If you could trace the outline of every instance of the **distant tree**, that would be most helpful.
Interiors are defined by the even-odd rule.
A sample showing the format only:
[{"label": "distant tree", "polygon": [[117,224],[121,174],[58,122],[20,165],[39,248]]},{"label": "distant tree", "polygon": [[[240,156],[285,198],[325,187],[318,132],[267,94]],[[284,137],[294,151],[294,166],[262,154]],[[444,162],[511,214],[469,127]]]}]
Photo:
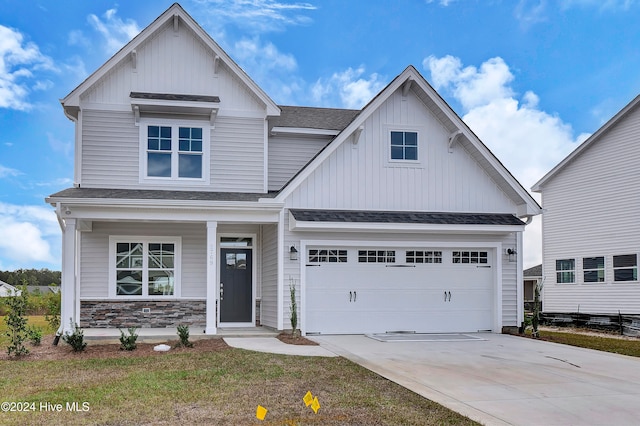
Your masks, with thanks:
[{"label": "distant tree", "polygon": [[14,286],[26,285],[31,286],[47,286],[54,284],[59,286],[61,283],[61,271],[53,271],[46,268],[37,270],[35,269],[20,269],[13,271],[0,271],[0,280]]}]

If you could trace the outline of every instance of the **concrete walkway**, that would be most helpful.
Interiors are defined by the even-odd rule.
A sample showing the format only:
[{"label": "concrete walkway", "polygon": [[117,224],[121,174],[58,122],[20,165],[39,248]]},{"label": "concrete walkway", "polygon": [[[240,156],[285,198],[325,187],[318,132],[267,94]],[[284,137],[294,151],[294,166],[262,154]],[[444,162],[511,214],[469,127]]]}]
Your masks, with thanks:
[{"label": "concrete walkway", "polygon": [[228,345],[233,347],[255,351],[288,355],[305,356],[334,357],[339,356],[334,353],[320,346],[308,345],[297,345],[287,344],[274,337],[225,337],[224,340]]},{"label": "concrete walkway", "polygon": [[357,363],[425,397],[486,425],[640,425],[640,359],[631,357],[505,335],[479,334],[485,340],[459,341],[404,342],[381,342],[362,336],[321,336],[312,338],[324,347]]}]

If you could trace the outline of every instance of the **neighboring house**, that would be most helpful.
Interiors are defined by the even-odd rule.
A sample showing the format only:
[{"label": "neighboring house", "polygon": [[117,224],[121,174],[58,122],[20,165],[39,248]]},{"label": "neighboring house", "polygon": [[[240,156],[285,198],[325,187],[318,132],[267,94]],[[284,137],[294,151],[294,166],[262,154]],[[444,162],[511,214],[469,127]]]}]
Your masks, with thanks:
[{"label": "neighboring house", "polygon": [[20,296],[22,292],[22,291],[11,285],[2,281],[0,281],[0,297]]},{"label": "neighboring house", "polygon": [[57,294],[60,290],[60,286],[27,286],[26,289],[28,293],[33,294],[41,294],[43,295],[51,293]]},{"label": "neighboring house", "polygon": [[295,287],[302,333],[357,333],[390,331],[445,332],[516,329],[522,321],[522,234],[527,220],[542,211],[537,203],[413,67],[409,66],[360,111],[282,106],[275,104],[178,4],[173,5],[61,101],[67,117],[76,124],[75,186],[47,197],[63,226],[62,318],[66,328],[70,318],[82,327],[172,327],[188,323],[195,332],[216,333],[218,328],[262,325],[279,330],[290,328],[290,285]]},{"label": "neighboring house", "polygon": [[523,290],[525,311],[532,311],[534,305],[535,287],[542,284],[542,264],[523,270]]},{"label": "neighboring house", "polygon": [[638,279],[639,234],[640,230],[640,167],[640,95],[626,106],[533,186],[533,190],[542,194],[543,214],[543,308],[545,312],[565,313],[640,314],[640,283]]}]

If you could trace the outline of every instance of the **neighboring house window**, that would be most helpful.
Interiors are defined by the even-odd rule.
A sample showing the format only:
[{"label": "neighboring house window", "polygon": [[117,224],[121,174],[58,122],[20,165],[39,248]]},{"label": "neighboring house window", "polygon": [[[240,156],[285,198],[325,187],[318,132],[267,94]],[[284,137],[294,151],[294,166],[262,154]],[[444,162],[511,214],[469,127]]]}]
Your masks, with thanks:
[{"label": "neighboring house window", "polygon": [[418,133],[413,131],[391,131],[390,152],[390,156],[391,160],[407,160],[418,161]]},{"label": "neighboring house window", "polygon": [[310,249],[308,254],[308,258],[310,263],[323,263],[327,262],[332,263],[343,263],[347,262],[347,250],[331,249]]},{"label": "neighboring house window", "polygon": [[488,252],[484,251],[452,251],[452,263],[457,264],[461,263],[466,264],[488,264]]},{"label": "neighboring house window", "polygon": [[584,282],[605,282],[605,272],[604,257],[600,256],[601,257],[593,257],[583,258],[583,266]]},{"label": "neighboring house window", "polygon": [[575,283],[575,259],[563,259],[561,260],[556,260],[556,265],[557,283]]},{"label": "neighboring house window", "polygon": [[614,281],[637,281],[637,254],[632,254],[630,255],[623,255],[613,256]]},{"label": "neighboring house window", "polygon": [[178,182],[207,183],[209,166],[208,156],[210,128],[201,122],[186,122],[178,124],[165,123],[160,120],[150,119],[141,123],[141,180],[151,181],[158,180],[166,183],[174,181]]},{"label": "neighboring house window", "polygon": [[406,263],[442,263],[442,251],[428,251],[416,250],[414,251],[406,251]]},{"label": "neighboring house window", "polygon": [[177,271],[180,260],[180,240],[175,238],[152,239],[144,238],[124,238],[110,237],[110,244],[111,253],[110,258],[113,290],[111,294],[122,297],[164,297],[169,296],[174,297],[178,295],[177,283]]},{"label": "neighboring house window", "polygon": [[395,263],[395,250],[358,250],[358,263]]}]

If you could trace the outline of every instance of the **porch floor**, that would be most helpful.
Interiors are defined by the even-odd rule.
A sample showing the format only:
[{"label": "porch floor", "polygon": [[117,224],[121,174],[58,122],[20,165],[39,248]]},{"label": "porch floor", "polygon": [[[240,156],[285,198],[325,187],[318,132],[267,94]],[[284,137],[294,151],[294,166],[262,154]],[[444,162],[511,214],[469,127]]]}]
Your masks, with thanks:
[{"label": "porch floor", "polygon": [[[194,327],[189,330],[190,334],[189,339],[193,341],[203,339],[233,337],[276,337],[280,332],[269,328],[259,326],[257,327],[225,328],[218,328],[216,335],[208,334],[204,334],[204,327]],[[164,343],[168,341],[174,341],[178,340],[177,328],[139,328],[135,330],[138,335],[137,342],[144,343]],[[94,342],[107,343],[119,343],[120,334],[120,330],[116,328],[83,328],[85,340]]]}]

